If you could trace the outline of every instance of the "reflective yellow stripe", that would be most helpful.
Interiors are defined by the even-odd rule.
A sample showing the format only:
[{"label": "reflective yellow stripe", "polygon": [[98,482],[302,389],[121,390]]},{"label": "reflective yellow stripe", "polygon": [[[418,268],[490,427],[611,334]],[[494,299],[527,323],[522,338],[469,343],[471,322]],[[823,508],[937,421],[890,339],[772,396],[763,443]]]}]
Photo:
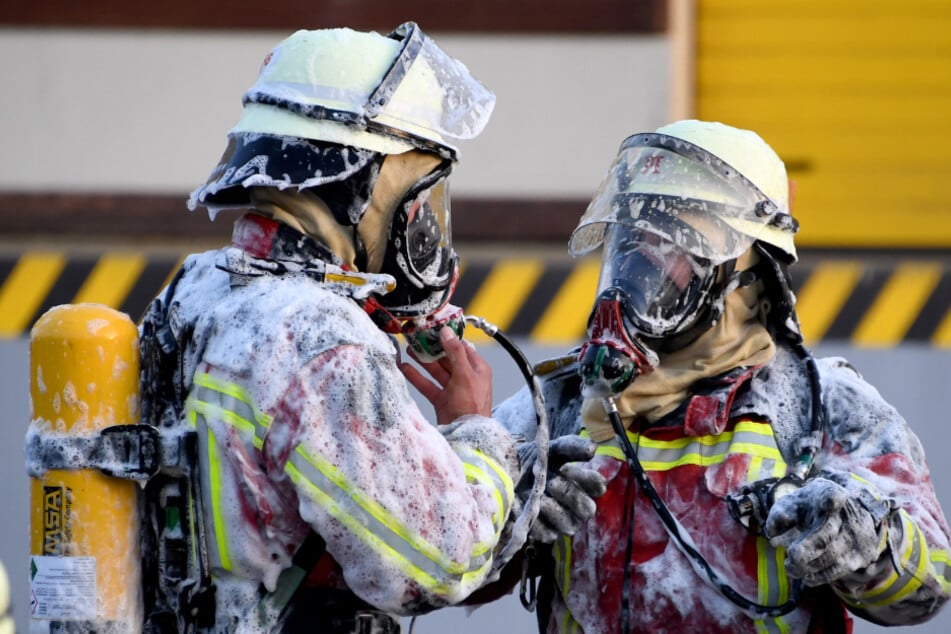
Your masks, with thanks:
[{"label": "reflective yellow stripe", "polygon": [[219,559],[222,567],[226,570],[231,570],[232,566],[226,531],[226,524],[222,511],[221,494],[223,485],[221,479],[221,468],[216,439],[211,427],[207,428],[209,469],[211,489],[210,494],[211,498],[212,512],[214,520],[214,530]]},{"label": "reflective yellow stripe", "polygon": [[475,557],[466,565],[458,564],[420,536],[412,533],[377,503],[355,488],[350,486],[335,467],[321,458],[298,447],[285,467],[285,471],[295,483],[308,490],[312,500],[343,524],[362,541],[400,569],[407,577],[433,592],[447,594],[452,580],[468,583],[482,575],[491,562],[491,557]]},{"label": "reflective yellow stripe", "polygon": [[901,573],[892,571],[886,580],[874,589],[856,598],[846,596],[842,599],[854,607],[870,607],[875,608],[890,605],[900,601],[916,591],[931,578],[944,588],[951,586],[947,578],[948,572],[942,561],[947,562],[948,552],[939,550],[934,553],[929,553],[929,549],[922,532],[918,530],[914,523],[904,510],[900,510],[902,529],[908,537],[908,545],[900,557]]},{"label": "reflective yellow stripe", "polygon": [[[768,424],[750,421],[741,421],[735,425],[734,430],[715,435],[692,437],[680,437],[667,441],[650,438],[628,431],[628,437],[633,445],[638,446],[638,457],[643,467],[649,471],[666,471],[683,465],[709,466],[721,463],[728,454],[743,454],[778,462],[774,471],[785,470],[785,465]],[[625,456],[615,439],[599,445],[596,453],[624,461]]]},{"label": "reflective yellow stripe", "polygon": [[930,559],[935,571],[935,575],[943,592],[947,593],[951,592],[951,553],[945,550],[933,549],[930,554]]},{"label": "reflective yellow stripe", "polygon": [[[628,431],[628,438],[637,449],[638,459],[645,471],[668,471],[684,465],[708,466],[721,463],[730,455],[743,455],[752,457],[745,477],[747,482],[763,479],[765,469],[772,476],[785,474],[787,466],[778,448],[770,424],[748,420],[741,420],[736,423],[731,431],[698,437],[679,437],[668,441],[651,438]],[[771,547],[765,538],[756,537],[758,602],[764,605],[781,605],[789,600],[790,588],[784,562],[784,550]],[[754,620],[756,631],[765,634],[787,634],[792,628],[784,616]],[[596,452],[622,461],[626,459],[616,439],[599,444]],[[585,431],[582,436],[589,436]]]},{"label": "reflective yellow stripe", "polygon": [[[757,559],[758,602],[763,605],[781,605],[789,599],[789,585],[785,570],[785,549],[774,549],[764,537],[756,537]],[[765,634],[788,634],[792,628],[784,616],[754,620],[756,631]]]},{"label": "reflective yellow stripe", "polygon": [[[195,398],[200,401],[219,408],[223,411],[233,412],[225,421],[240,426],[256,437],[256,445],[260,450],[260,444],[265,438],[271,422],[271,417],[259,411],[246,391],[238,385],[220,380],[209,374],[198,371],[193,380],[194,385],[198,388],[195,392]],[[250,424],[251,430],[245,429]]]},{"label": "reflective yellow stripe", "polygon": [[236,430],[259,451],[271,419],[256,410],[246,392],[238,385],[223,381],[207,373],[195,372],[192,392],[186,403],[186,410],[190,423],[204,440],[207,450],[208,469],[206,486],[211,507],[212,529],[215,539],[209,546],[212,554],[216,554],[221,567],[226,570],[232,569],[228,535],[228,526],[221,496],[223,491],[222,466],[218,444],[215,434],[208,421],[218,421]]},{"label": "reflective yellow stripe", "polygon": [[570,589],[570,574],[572,555],[572,540],[571,536],[564,536],[556,543],[561,544],[561,549],[556,552],[556,563],[560,555],[561,565],[559,568],[561,572],[560,586],[563,594],[567,596]]},{"label": "reflective yellow stripe", "polygon": [[[350,529],[363,541],[392,561],[405,573],[423,586],[444,594],[452,590],[449,581],[467,582],[483,574],[490,562],[494,542],[477,544],[468,563],[459,564],[398,521],[381,506],[346,480],[338,469],[321,457],[308,453],[299,447],[291,456],[285,470],[296,483],[305,487],[316,502]],[[245,436],[259,451],[270,425],[271,418],[257,410],[247,392],[239,385],[221,380],[207,373],[197,372],[194,378],[194,388],[188,404],[194,421],[196,414],[226,424]],[[464,468],[468,476],[493,488],[498,506],[496,525],[499,533],[514,499],[514,486],[508,474],[494,461],[480,452],[470,450]],[[207,428],[212,514],[219,557],[224,568],[230,568],[230,558],[227,548],[227,528],[219,496],[222,468],[213,434]]]},{"label": "reflective yellow stripe", "polygon": [[[495,528],[495,536],[497,537],[502,534],[502,528],[505,524],[506,509],[504,500],[497,487],[492,486],[492,496],[498,509],[492,516],[492,524]],[[490,484],[493,482],[484,471],[478,468],[468,464],[463,464],[462,469],[466,475],[466,479],[470,482],[479,482],[483,484]],[[473,552],[481,554],[493,547],[492,544],[478,543],[473,546]]]},{"label": "reflective yellow stripe", "polygon": [[[472,481],[490,486],[497,506],[497,513],[493,514],[492,520],[496,530],[496,538],[500,535],[505,523],[514,498],[514,486],[509,475],[493,460],[480,451],[470,449],[461,452],[460,457],[463,461],[463,467],[467,477]],[[478,555],[492,548],[493,544],[481,544],[473,549]],[[473,462],[473,457],[478,458],[478,463]]]},{"label": "reflective yellow stripe", "polygon": [[[284,470],[300,485],[308,489],[325,509],[371,546],[380,548],[386,556],[395,556],[406,564],[400,569],[412,574],[417,581],[427,587],[443,588],[436,580],[440,577],[454,576],[465,579],[468,573],[480,573],[491,559],[490,552],[475,552],[469,562],[460,564],[399,521],[382,506],[348,481],[336,467],[326,460],[299,447],[291,456]],[[325,506],[328,500],[333,504]]]},{"label": "reflective yellow stripe", "polygon": [[446,595],[449,591],[449,584],[436,579],[428,572],[415,565],[373,532],[367,529],[362,524],[349,514],[331,497],[313,485],[296,470],[290,463],[285,471],[297,483],[308,488],[313,500],[317,503],[372,549],[384,555],[386,559],[395,565],[403,574],[431,592]]},{"label": "reflective yellow stripe", "polygon": [[222,421],[244,433],[250,438],[255,448],[260,449],[264,442],[255,435],[255,427],[253,423],[229,410],[222,408],[220,405],[196,400],[192,402],[191,407],[198,413],[208,418]]}]

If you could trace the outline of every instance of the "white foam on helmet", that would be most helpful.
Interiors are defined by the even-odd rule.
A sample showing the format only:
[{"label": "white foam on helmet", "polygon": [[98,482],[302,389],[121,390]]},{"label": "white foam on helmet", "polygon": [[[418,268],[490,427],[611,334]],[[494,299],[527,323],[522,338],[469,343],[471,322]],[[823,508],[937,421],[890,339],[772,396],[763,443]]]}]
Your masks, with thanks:
[{"label": "white foam on helmet", "polygon": [[[784,163],[775,151],[756,132],[737,128],[722,123],[689,119],[675,122],[658,128],[655,132],[682,139],[700,147],[724,161],[750,181],[778,207],[781,213],[789,214],[789,183]],[[786,231],[761,223],[757,223],[741,218],[723,218],[727,222],[740,232],[778,247],[795,259],[796,253],[792,232]]]},{"label": "white foam on helmet", "polygon": [[[454,142],[471,139],[481,133],[494,107],[495,96],[471,75],[467,67],[444,52],[430,39],[418,31],[412,31],[412,42],[420,43],[417,53],[401,55],[405,43],[373,32],[368,33],[340,28],[313,31],[299,30],[273,48],[248,94],[252,98],[231,134],[252,132],[323,140],[389,154],[402,153],[415,147],[403,135],[456,150]],[[360,120],[376,123],[390,129],[390,133],[360,129]],[[256,103],[255,94],[285,102],[289,107]],[[332,112],[354,114],[356,122],[335,119]],[[392,82],[389,94],[376,95],[383,81]],[[394,64],[403,66],[394,68],[393,77],[387,77]],[[321,108],[329,109],[330,114],[320,112]],[[291,111],[299,107],[304,114]]]}]

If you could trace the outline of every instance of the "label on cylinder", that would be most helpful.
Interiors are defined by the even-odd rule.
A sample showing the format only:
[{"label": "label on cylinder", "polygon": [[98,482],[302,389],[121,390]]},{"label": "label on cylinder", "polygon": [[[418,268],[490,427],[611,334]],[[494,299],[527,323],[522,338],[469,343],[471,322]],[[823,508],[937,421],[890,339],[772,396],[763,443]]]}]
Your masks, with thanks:
[{"label": "label on cylinder", "polygon": [[31,559],[30,571],[31,579],[31,617],[39,619],[80,620],[96,619],[97,614],[96,569],[96,557],[34,556]]}]

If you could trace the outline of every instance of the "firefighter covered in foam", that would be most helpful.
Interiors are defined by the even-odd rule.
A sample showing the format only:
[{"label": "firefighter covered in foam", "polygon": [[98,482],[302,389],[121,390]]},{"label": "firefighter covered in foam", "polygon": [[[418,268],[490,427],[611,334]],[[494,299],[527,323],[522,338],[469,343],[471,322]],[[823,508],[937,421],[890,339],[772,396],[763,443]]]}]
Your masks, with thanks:
[{"label": "firefighter covered in foam", "polygon": [[[814,359],[803,344],[786,270],[796,259],[785,166],[757,134],[716,123],[687,120],[627,139],[569,243],[574,255],[603,246],[601,276],[585,344],[564,359],[541,363],[553,440],[580,435],[597,445],[591,462],[609,483],[592,519],[579,522],[567,515],[558,524],[576,529],[572,537],[552,538],[551,560],[541,562],[540,629],[545,632],[845,632],[852,615],[885,625],[910,625],[926,620],[941,608],[951,592],[948,527],[931,482],[923,448],[901,415],[843,358]],[[528,393],[523,391],[504,402],[493,413],[516,433],[526,433],[532,419]]]},{"label": "firefighter covered in foam", "polygon": [[[446,352],[434,381],[404,366],[393,334],[446,308],[457,277],[457,257],[450,243],[447,179],[456,159],[455,142],[477,136],[491,113],[495,97],[411,22],[386,36],[343,29],[296,32],[273,49],[244,100],[244,115],[229,134],[228,148],[207,182],[191,195],[190,208],[242,209],[229,247],[188,257],[180,274],[156,300],[141,326],[145,417],[161,427],[183,423],[197,435],[199,513],[192,540],[207,545],[207,564],[215,590],[213,625],[204,620],[204,631],[399,632],[396,616],[418,614],[462,600],[486,579],[504,536],[514,499],[512,478],[519,468],[511,435],[491,417],[491,372],[475,349],[444,327],[440,340]],[[433,398],[439,425],[427,421],[410,395],[407,377]]]}]

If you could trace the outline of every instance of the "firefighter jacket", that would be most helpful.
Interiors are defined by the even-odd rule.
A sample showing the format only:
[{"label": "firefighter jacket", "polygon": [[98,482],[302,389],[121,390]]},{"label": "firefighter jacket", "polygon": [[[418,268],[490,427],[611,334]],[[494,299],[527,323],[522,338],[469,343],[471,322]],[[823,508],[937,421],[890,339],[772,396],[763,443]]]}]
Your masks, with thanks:
[{"label": "firefighter jacket", "polygon": [[[540,602],[540,630],[549,633],[619,634],[625,609],[630,632],[785,632],[848,631],[848,612],[877,623],[910,625],[926,619],[941,607],[951,592],[948,527],[933,490],[921,444],[902,418],[843,358],[818,360],[826,432],[814,468],[847,472],[882,498],[894,499],[896,510],[888,521],[888,546],[878,562],[828,585],[806,589],[785,573],[783,551],[741,524],[729,511],[726,496],[755,481],[782,476],[797,457],[797,440],[810,435],[810,384],[801,358],[780,344],[774,359],[761,368],[741,368],[696,386],[681,407],[650,426],[628,428],[628,437],[649,480],[703,562],[694,560],[678,548],[635,478],[617,439],[601,443],[591,464],[609,480],[608,492],[597,500],[597,513],[575,534],[553,544],[553,560],[544,571]],[[580,420],[581,395],[576,365],[546,375],[544,383],[553,436],[583,432]],[[520,434],[531,417],[530,397],[523,390],[496,408],[493,416]],[[711,584],[707,566],[736,594]]]},{"label": "firefighter jacket", "polygon": [[259,586],[271,591],[309,531],[315,531],[326,544],[326,556],[307,583],[350,592],[377,610],[403,616],[458,602],[485,580],[513,502],[512,475],[519,469],[512,438],[498,422],[475,414],[436,428],[419,410],[398,367],[398,350],[393,339],[374,324],[358,300],[380,276],[352,274],[332,266],[335,257],[317,242],[278,223],[245,217],[236,222],[232,247],[190,256],[169,298],[169,323],[185,347],[181,362],[186,424],[197,432],[202,515],[217,598],[216,628],[245,618],[256,606]]}]

